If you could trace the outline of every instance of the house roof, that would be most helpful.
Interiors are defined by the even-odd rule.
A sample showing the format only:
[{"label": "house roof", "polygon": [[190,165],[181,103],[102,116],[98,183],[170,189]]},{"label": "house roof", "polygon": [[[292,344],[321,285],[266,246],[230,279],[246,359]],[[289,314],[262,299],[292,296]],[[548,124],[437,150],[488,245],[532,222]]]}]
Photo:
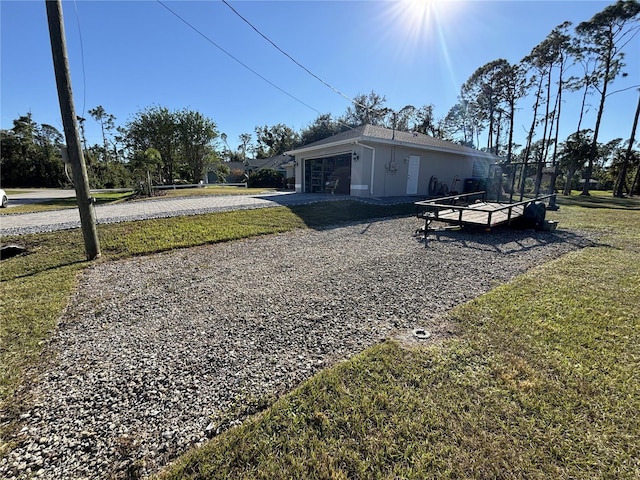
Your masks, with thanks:
[{"label": "house roof", "polygon": [[249,169],[253,170],[266,169],[278,169],[293,161],[293,157],[289,155],[284,154],[264,159],[247,159],[246,163],[241,161],[235,161],[227,162],[226,165],[231,169],[240,169],[245,170]]},{"label": "house roof", "polygon": [[293,159],[290,155],[284,154],[275,156],[264,159],[258,159],[250,160],[249,162],[251,167],[256,167],[260,169],[277,169],[282,168],[284,164],[290,163]]},{"label": "house roof", "polygon": [[245,166],[243,162],[239,161],[232,161],[224,163],[229,167],[230,170],[238,169],[241,170],[245,170],[246,167]]},{"label": "house roof", "polygon": [[287,154],[295,155],[325,147],[346,144],[354,144],[360,141],[365,141],[395,145],[407,145],[415,148],[434,151],[440,151],[494,159],[499,158],[494,155],[417,132],[405,132],[372,125],[364,125],[312,143],[287,152]]}]

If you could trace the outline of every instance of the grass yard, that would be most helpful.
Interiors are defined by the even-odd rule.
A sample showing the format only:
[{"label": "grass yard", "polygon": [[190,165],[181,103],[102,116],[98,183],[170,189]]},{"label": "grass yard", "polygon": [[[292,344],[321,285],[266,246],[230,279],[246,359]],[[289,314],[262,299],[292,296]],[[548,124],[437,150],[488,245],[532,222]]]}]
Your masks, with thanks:
[{"label": "grass yard", "polygon": [[6,194],[9,196],[18,194],[29,193],[30,193],[34,190],[20,189],[5,189]]},{"label": "grass yard", "polygon": [[[640,478],[640,314],[640,200],[593,197],[559,197],[561,210],[547,214],[564,228],[589,228],[603,233],[598,246],[577,251],[536,269],[449,313],[460,329],[459,336],[438,344],[409,349],[389,340],[312,378],[261,413],[187,454],[160,474],[160,478],[576,478]],[[79,230],[3,239],[27,244],[33,253],[2,262],[0,289],[0,400],[9,412],[22,400],[17,390],[35,368],[43,341],[50,335],[85,263]],[[98,226],[105,260],[301,228],[322,228],[339,222],[414,213],[413,206],[376,207],[347,202],[226,213]]]},{"label": "grass yard", "polygon": [[163,190],[169,197],[194,196],[227,195],[252,195],[272,192],[277,190],[274,188],[249,188],[237,186],[207,185],[206,187],[201,188],[171,189]]},{"label": "grass yard", "polygon": [[640,313],[640,201],[581,197],[559,200],[563,208],[548,215],[566,227],[590,228],[602,232],[601,245],[573,253],[538,268],[451,312],[449,317],[460,325],[461,335],[437,345],[408,349],[392,341],[375,346],[350,360],[323,372],[276,402],[271,408],[184,456],[159,476],[164,479],[263,478],[393,478],[424,479],[428,478],[625,479],[640,478]]}]

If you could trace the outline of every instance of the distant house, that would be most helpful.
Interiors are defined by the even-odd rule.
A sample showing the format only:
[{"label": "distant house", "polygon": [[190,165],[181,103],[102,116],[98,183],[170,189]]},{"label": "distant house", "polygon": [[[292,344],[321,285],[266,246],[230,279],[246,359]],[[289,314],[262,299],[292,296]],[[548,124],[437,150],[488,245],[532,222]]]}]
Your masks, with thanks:
[{"label": "distant house", "polygon": [[[226,163],[230,171],[234,171],[242,170],[247,176],[262,169],[273,169],[281,173],[286,178],[294,177],[294,157],[284,154],[264,159],[247,159],[244,161],[234,161]],[[209,171],[205,176],[206,183],[217,183],[217,179],[216,172]],[[228,177],[226,181],[233,182],[237,181],[237,179]]]},{"label": "distant house", "polygon": [[397,131],[377,126],[365,125],[292,150],[285,153],[294,156],[296,192],[313,193],[331,193],[365,197],[403,196],[407,195],[430,196],[446,194],[452,191],[462,192],[479,190],[490,174],[491,166],[499,161],[500,157],[419,133]]}]

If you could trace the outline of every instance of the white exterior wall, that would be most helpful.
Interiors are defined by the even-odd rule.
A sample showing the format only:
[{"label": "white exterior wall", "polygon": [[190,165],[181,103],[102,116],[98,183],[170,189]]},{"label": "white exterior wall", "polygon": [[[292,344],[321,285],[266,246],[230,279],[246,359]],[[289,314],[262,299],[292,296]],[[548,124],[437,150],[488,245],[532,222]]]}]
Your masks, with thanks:
[{"label": "white exterior wall", "polygon": [[409,156],[419,156],[418,196],[428,196],[430,179],[434,176],[451,190],[453,180],[456,176],[460,179],[453,188],[460,193],[463,191],[465,178],[472,178],[474,161],[484,162],[488,165],[490,161],[486,159],[463,154],[426,150],[404,146],[395,146],[370,142],[362,142],[320,149],[296,156],[295,179],[295,189],[297,193],[304,192],[304,160],[353,152],[357,153],[357,159],[351,161],[351,179],[350,192],[351,196],[370,197],[407,196],[407,180],[409,172]]},{"label": "white exterior wall", "polygon": [[451,189],[453,179],[457,176],[459,180],[454,187],[458,192],[462,192],[465,178],[471,178],[473,169],[474,158],[450,153],[421,150],[403,147],[395,147],[395,153],[393,146],[383,145],[376,149],[376,166],[373,196],[379,197],[392,196],[402,196],[407,194],[407,183],[409,172],[409,159],[412,155],[420,158],[417,196],[427,196],[429,192],[429,184],[432,176],[437,177],[438,181],[443,183]]}]

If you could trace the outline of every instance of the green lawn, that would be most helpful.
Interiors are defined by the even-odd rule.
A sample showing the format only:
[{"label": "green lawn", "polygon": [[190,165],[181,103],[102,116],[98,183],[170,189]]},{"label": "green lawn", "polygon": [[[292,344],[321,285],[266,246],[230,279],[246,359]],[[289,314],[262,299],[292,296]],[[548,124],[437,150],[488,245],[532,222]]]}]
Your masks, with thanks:
[{"label": "green lawn", "polygon": [[[442,343],[409,349],[390,340],[313,377],[261,413],[184,456],[159,476],[163,478],[582,478],[640,478],[640,316],[640,200],[593,197],[559,197],[561,209],[548,215],[564,228],[586,228],[601,232],[600,245],[575,252],[533,270],[448,314],[458,324],[459,335]],[[22,400],[15,392],[18,385],[29,378],[45,340],[75,286],[77,273],[85,266],[81,234],[77,230],[4,239],[27,244],[32,254],[2,262],[0,289],[0,398],[9,412]],[[346,221],[413,213],[413,206],[376,207],[348,202],[321,204],[98,226],[105,260],[300,228],[318,228]],[[5,435],[16,423],[3,427]]]},{"label": "green lawn", "polygon": [[408,349],[390,340],[314,377],[263,412],[187,454],[159,476],[165,478],[405,478],[640,479],[640,299],[640,201],[623,199],[559,198],[562,209],[548,214],[564,227],[590,228],[602,232],[601,245],[572,253],[540,267],[449,313],[449,319],[459,326],[460,335],[440,344]]},{"label": "green lawn", "polygon": [[164,193],[172,197],[183,196],[197,196],[220,195],[252,195],[277,191],[273,188],[248,188],[236,186],[228,186],[208,185],[204,188],[171,189],[163,190]]},{"label": "green lawn", "polygon": [[14,195],[26,193],[30,193],[34,190],[22,189],[5,189],[5,193],[9,196]]}]

